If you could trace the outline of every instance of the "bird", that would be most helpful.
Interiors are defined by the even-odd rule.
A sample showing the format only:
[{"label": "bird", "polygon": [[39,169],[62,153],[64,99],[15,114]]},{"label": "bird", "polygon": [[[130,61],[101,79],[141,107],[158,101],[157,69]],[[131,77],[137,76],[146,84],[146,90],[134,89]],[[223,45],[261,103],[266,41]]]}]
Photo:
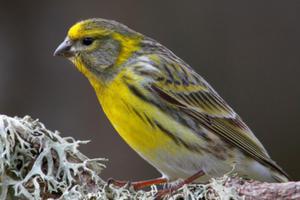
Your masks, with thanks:
[{"label": "bird", "polygon": [[77,22],[68,30],[66,38],[57,48],[54,53],[55,56],[63,56],[73,63],[80,72],[87,78],[94,90],[104,112],[114,128],[130,147],[161,173],[162,177],[152,180],[136,182],[137,187],[179,180],[187,180],[183,183],[196,182],[206,182],[212,178],[220,177],[229,172],[234,172],[240,177],[267,182],[284,182],[291,180],[285,171],[273,161],[262,144],[242,119],[226,102],[205,79],[201,76],[189,65],[166,47],[155,40],[130,28],[123,24],[112,20],[97,18],[93,18]]}]

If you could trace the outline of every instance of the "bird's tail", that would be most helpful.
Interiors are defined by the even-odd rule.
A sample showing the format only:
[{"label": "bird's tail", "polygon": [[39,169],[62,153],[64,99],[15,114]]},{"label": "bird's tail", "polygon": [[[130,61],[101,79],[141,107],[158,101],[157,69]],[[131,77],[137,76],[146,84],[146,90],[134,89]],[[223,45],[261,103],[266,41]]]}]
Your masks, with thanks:
[{"label": "bird's tail", "polygon": [[[272,174],[273,179],[277,182],[286,182],[291,181],[291,178],[288,176],[289,175],[282,170],[280,171],[275,170],[277,171],[273,171]],[[282,173],[283,172],[285,173]]]}]

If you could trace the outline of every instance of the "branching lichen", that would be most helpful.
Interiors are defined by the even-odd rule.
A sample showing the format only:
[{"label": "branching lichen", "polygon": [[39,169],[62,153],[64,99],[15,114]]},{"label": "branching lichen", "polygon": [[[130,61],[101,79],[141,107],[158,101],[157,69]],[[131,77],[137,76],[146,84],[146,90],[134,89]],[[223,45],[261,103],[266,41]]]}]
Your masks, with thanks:
[{"label": "branching lichen", "polygon": [[[100,163],[103,159],[89,159],[80,153],[77,148],[81,144],[87,143],[87,141],[77,141],[70,137],[61,137],[57,131],[54,132],[47,130],[43,124],[37,120],[33,120],[28,116],[22,118],[11,118],[0,114],[0,170],[1,192],[0,199],[10,198],[6,195],[10,194],[14,197],[29,199],[41,199],[41,197],[56,197],[60,196],[62,199],[80,194],[84,194],[89,192],[93,192],[90,187],[86,187],[83,183],[91,182],[95,185],[103,185],[104,181],[98,176],[104,165]],[[85,178],[87,173],[90,178],[84,181],[79,179]],[[96,186],[94,192],[97,192]],[[84,190],[89,189],[89,191]]]}]

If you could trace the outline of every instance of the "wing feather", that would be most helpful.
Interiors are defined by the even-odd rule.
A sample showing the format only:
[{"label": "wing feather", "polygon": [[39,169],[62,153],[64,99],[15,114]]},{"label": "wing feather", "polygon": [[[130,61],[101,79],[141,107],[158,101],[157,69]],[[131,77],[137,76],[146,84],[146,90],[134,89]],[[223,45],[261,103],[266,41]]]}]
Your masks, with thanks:
[{"label": "wing feather", "polygon": [[164,63],[162,68],[155,63],[150,63],[158,69],[160,69],[160,73],[155,72],[155,81],[151,82],[150,90],[168,104],[180,110],[195,119],[200,124],[213,133],[224,139],[258,161],[267,165],[288,177],[286,173],[270,158],[267,152],[259,141],[248,127],[234,111],[218,94],[206,81],[191,68],[181,60],[172,60],[162,56],[159,62]]}]

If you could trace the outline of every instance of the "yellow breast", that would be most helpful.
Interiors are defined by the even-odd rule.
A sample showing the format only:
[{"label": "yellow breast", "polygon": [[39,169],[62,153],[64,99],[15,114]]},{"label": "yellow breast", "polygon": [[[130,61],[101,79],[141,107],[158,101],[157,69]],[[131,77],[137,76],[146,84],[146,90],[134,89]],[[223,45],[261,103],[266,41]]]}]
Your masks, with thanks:
[{"label": "yellow breast", "polygon": [[121,78],[117,77],[109,86],[102,90],[96,91],[98,98],[105,113],[116,130],[125,141],[136,151],[141,154],[145,157],[149,159],[161,148],[172,141],[169,138],[151,126],[147,120],[146,116],[159,116],[160,111],[137,97],[128,89],[127,85],[122,82]]}]

